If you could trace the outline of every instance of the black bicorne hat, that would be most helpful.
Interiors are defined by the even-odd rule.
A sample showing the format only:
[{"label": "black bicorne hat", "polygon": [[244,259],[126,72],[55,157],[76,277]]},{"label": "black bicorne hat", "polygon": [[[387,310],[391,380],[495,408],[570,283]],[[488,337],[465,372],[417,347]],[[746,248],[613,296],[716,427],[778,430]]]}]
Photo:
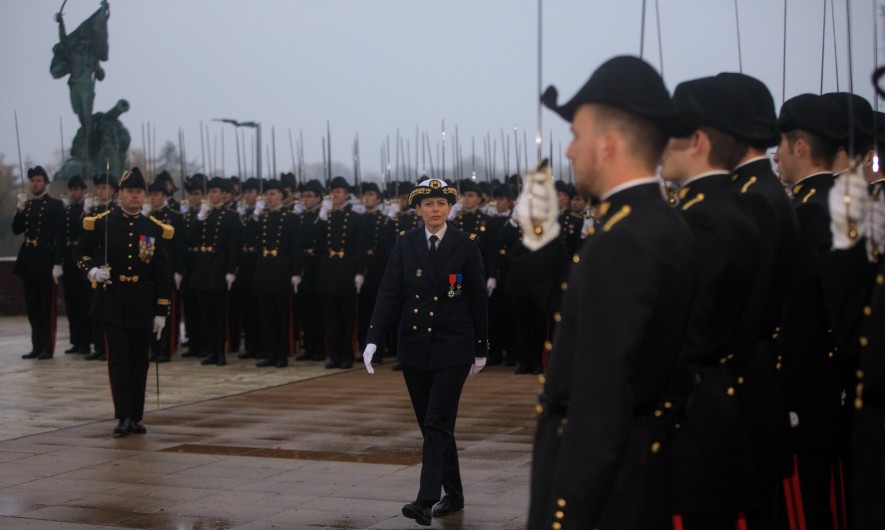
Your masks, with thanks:
[{"label": "black bicorne hat", "polygon": [[142,173],[138,167],[133,167],[128,171],[124,172],[120,180],[120,189],[137,189],[146,190],[146,183]]},{"label": "black bicorne hat", "polygon": [[293,190],[297,190],[297,182],[296,177],[293,173],[290,172],[281,174],[280,178],[280,182],[283,187],[287,187]]},{"label": "black bicorne hat", "polygon": [[681,107],[695,105],[699,113],[699,121],[698,126],[709,126],[740,139],[751,137],[757,132],[752,101],[749,96],[738,88],[717,77],[706,77],[688,81],[681,83],[675,88],[673,98],[674,106]]},{"label": "black bicorne hat", "polygon": [[116,178],[114,176],[106,174],[94,175],[92,178],[93,184],[96,186],[106,184],[112,187],[116,190],[119,190],[120,186]]},{"label": "black bicorne hat", "polygon": [[158,192],[162,192],[165,196],[170,196],[171,194],[163,180],[157,178],[155,181],[148,185],[147,189],[148,193]]},{"label": "black bicorne hat", "polygon": [[205,189],[217,188],[224,192],[232,192],[230,180],[217,176],[210,179]]},{"label": "black bicorne hat", "polygon": [[562,105],[557,104],[558,94],[556,87],[550,86],[541,97],[542,103],[571,123],[577,110],[582,104],[597,104],[616,108],[649,121],[668,136],[681,136],[695,129],[697,121],[696,111],[691,108],[674,108],[668,92],[660,75],[647,63],[641,59],[631,56],[621,56],[610,59],[601,65],[572,99]]},{"label": "black bicorne hat", "polygon": [[246,192],[244,191],[251,190],[259,190],[260,188],[259,179],[254,177],[250,177],[244,181],[241,185],[241,191]]},{"label": "black bicorne hat", "polygon": [[845,118],[838,105],[823,96],[812,94],[801,94],[786,101],[782,106],[778,120],[778,127],[781,132],[785,133],[795,130],[802,130],[833,142],[842,142],[847,135],[847,125]]},{"label": "black bicorne hat", "polygon": [[835,103],[840,109],[846,122],[846,137],[840,144],[848,151],[850,138],[847,132],[849,122],[853,128],[853,138],[855,145],[855,154],[864,153],[870,149],[872,143],[873,129],[873,110],[869,102],[859,95],[846,92],[825,93],[823,97]]},{"label": "black bicorne hat", "polygon": [[269,190],[275,190],[280,191],[285,198],[288,194],[284,187],[284,184],[279,180],[275,179],[271,179],[263,182],[263,189],[265,192]]},{"label": "black bicorne hat", "polygon": [[159,181],[164,182],[168,182],[172,183],[173,191],[177,191],[180,189],[176,186],[171,174],[165,169],[158,174],[157,174],[155,178],[155,182]]},{"label": "black bicorne hat", "polygon": [[197,191],[203,191],[207,179],[205,175],[201,173],[197,173],[187,179],[185,185],[186,191],[190,192]]},{"label": "black bicorne hat", "polygon": [[377,183],[373,182],[365,182],[361,184],[361,193],[373,192],[377,194],[379,198],[383,196],[382,195],[380,188]]},{"label": "black bicorne hat", "polygon": [[321,198],[325,193],[323,186],[320,181],[315,179],[311,179],[304,184],[302,189],[302,193],[307,192],[311,192],[315,194]]},{"label": "black bicorne hat", "polygon": [[460,191],[462,195],[468,192],[474,192],[478,194],[482,194],[479,185],[474,181],[470,179],[463,179],[460,183]]},{"label": "black bicorne hat", "polygon": [[67,189],[80,188],[85,188],[87,187],[85,182],[81,175],[74,175],[68,179],[67,184]]},{"label": "black bicorne hat", "polygon": [[773,98],[769,90],[764,83],[754,77],[741,73],[723,72],[715,76],[746,94],[750,99],[753,106],[753,120],[755,124],[755,130],[753,135],[738,139],[746,141],[756,148],[764,148],[776,146],[780,141],[780,133],[777,127],[777,116]]},{"label": "black bicorne hat", "polygon": [[338,188],[342,188],[348,190],[350,193],[351,188],[348,182],[344,177],[340,176],[335,176],[331,181],[329,186],[330,190]]},{"label": "black bicorne hat", "polygon": [[44,180],[48,181],[48,175],[45,169],[42,166],[38,165],[31,168],[29,168],[27,172],[28,181],[37,176],[40,176],[44,178]]}]

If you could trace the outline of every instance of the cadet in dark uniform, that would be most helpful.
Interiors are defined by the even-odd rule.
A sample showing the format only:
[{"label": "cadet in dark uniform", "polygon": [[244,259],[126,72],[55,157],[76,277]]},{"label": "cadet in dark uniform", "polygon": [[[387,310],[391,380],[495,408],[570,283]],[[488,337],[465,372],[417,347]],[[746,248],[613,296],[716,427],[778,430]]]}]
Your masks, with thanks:
[{"label": "cadet in dark uniform", "polygon": [[[464,499],[454,434],[459,398],[467,376],[482,369],[487,351],[487,296],[480,249],[474,233],[469,235],[446,223],[451,207],[458,199],[455,188],[438,179],[429,179],[419,184],[412,192],[410,203],[416,208],[426,224],[424,228],[401,232],[397,240],[382,282],[363,356],[367,370],[372,373],[371,359],[387,330],[399,319],[399,345],[398,356],[415,414],[424,439],[420,488],[415,501],[404,506],[402,513],[422,525],[430,525],[432,516],[441,517],[463,509]],[[430,511],[440,498],[441,489],[446,496]]]},{"label": "cadet in dark uniform", "polygon": [[199,246],[193,246],[187,238],[198,221],[197,216],[201,210],[206,180],[205,175],[197,173],[186,181],[185,187],[188,194],[188,204],[183,206],[184,211],[185,235],[186,240],[185,271],[180,286],[184,308],[185,328],[188,340],[188,351],[182,353],[181,357],[206,357],[206,346],[204,342],[203,331],[199,300],[199,291],[192,287],[192,279],[196,257],[199,253]]},{"label": "cadet in dark uniform", "polygon": [[260,367],[274,366],[278,368],[286,367],[288,363],[289,348],[289,327],[291,319],[292,297],[295,284],[295,266],[294,257],[297,251],[297,240],[296,236],[297,222],[296,214],[282,204],[285,193],[279,180],[269,180],[264,183],[264,193],[267,204],[266,208],[258,215],[256,220],[259,226],[259,237],[257,243],[257,256],[252,283],[253,289],[258,292],[263,360],[256,365]]},{"label": "cadet in dark uniform", "polygon": [[164,182],[158,179],[148,186],[150,207],[149,216],[165,225],[172,226],[174,230],[174,235],[167,245],[170,265],[175,283],[170,300],[170,313],[159,340],[152,342],[150,361],[163,362],[169,362],[178,346],[178,333],[180,321],[180,310],[181,304],[178,288],[184,273],[186,249],[184,218],[180,212],[171,208],[168,204],[170,189]]},{"label": "cadet in dark uniform", "polygon": [[303,332],[304,353],[296,357],[296,360],[324,360],[326,356],[325,329],[322,308],[322,300],[317,284],[321,259],[321,240],[325,235],[325,221],[319,218],[320,208],[324,193],[323,185],[317,180],[310,180],[305,184],[301,194],[301,200],[305,210],[298,217],[297,234],[299,251],[296,256],[296,306]]},{"label": "cadet in dark uniform", "polygon": [[174,198],[174,193],[180,189],[175,184],[171,175],[168,171],[164,169],[155,177],[155,182],[159,182],[163,184],[166,190],[166,193],[168,197],[167,204],[170,209],[181,214],[181,203]]},{"label": "cadet in dark uniform", "polygon": [[149,363],[148,356],[151,340],[161,334],[169,312],[173,280],[169,264],[167,245],[174,235],[174,228],[142,214],[145,197],[145,181],[137,167],[121,177],[121,208],[84,219],[85,234],[76,248],[79,267],[97,287],[91,315],[102,323],[107,348],[108,368],[117,424],[113,431],[116,436],[147,432],[141,424],[144,411],[145,392]]},{"label": "cadet in dark uniform", "polygon": [[89,283],[78,268],[74,256],[74,247],[84,231],[83,225],[86,184],[80,175],[75,175],[68,180],[67,185],[69,202],[65,208],[64,247],[63,275],[62,280],[71,346],[65,353],[76,353],[87,354],[91,353],[92,327],[88,316],[91,296]]},{"label": "cadet in dark uniform", "polygon": [[[394,222],[380,209],[382,198],[380,189],[376,183],[363,183],[362,188],[361,200],[366,212],[359,217],[359,221],[363,225],[360,230],[367,237],[365,262],[366,266],[365,281],[358,295],[357,335],[360,341],[360,352],[365,348],[365,339],[383,275],[393,246],[395,234],[393,227]],[[382,355],[378,355],[375,360],[380,361]],[[383,351],[384,344],[380,344]]]},{"label": "cadet in dark uniform", "polygon": [[808,529],[832,528],[833,517],[830,509],[831,475],[838,466],[836,462],[838,431],[835,427],[846,412],[841,398],[846,382],[842,379],[845,357],[837,352],[818,275],[821,260],[832,248],[828,199],[834,181],[831,169],[839,144],[846,136],[847,126],[838,106],[822,96],[804,94],[788,100],[782,106],[778,122],[782,138],[775,155],[781,180],[791,186],[792,202],[798,225],[798,255],[785,301],[780,339],[791,410],[798,418],[795,433],[799,480]]},{"label": "cadet in dark uniform", "polygon": [[[492,275],[496,278],[496,288],[492,290],[489,302],[489,364],[494,358],[503,359],[509,367],[518,364],[517,373],[521,374],[533,372],[541,373],[541,349],[546,333],[543,309],[532,303],[530,297],[525,297],[531,307],[531,313],[523,312],[523,307],[517,308],[508,285],[509,264],[512,254],[521,244],[521,234],[514,220],[511,224],[511,216],[515,195],[513,187],[507,184],[499,184],[492,192],[495,202],[492,214],[496,227],[497,241],[493,253],[497,254],[494,263],[496,270]],[[537,363],[531,363],[519,357],[520,351],[537,353]],[[524,333],[533,338],[528,339],[520,335]],[[522,289],[518,286],[514,286],[517,293]]]},{"label": "cadet in dark uniform", "polygon": [[[548,88],[541,101],[571,123],[575,136],[566,153],[574,165],[579,193],[602,199],[599,228],[585,240],[579,253],[570,259],[571,269],[564,282],[555,272],[564,266],[564,248],[559,241],[558,205],[548,171],[529,175],[514,214],[523,229],[523,244],[531,251],[510,269],[547,299],[562,297],[554,319],[558,321],[541,394],[531,482],[529,529],[645,528],[673,528],[668,494],[667,417],[671,410],[662,398],[674,371],[689,318],[696,275],[694,237],[677,212],[666,205],[654,174],[668,135],[684,133],[695,126],[690,113],[673,107],[660,75],[639,58],[621,56],[603,63],[569,103],[558,106],[556,89]],[[610,154],[603,158],[595,155],[603,149]]]},{"label": "cadet in dark uniform", "polygon": [[326,325],[330,360],[326,368],[351,368],[354,360],[353,339],[356,298],[365,280],[365,255],[366,241],[358,219],[360,214],[354,213],[348,201],[350,196],[350,186],[343,177],[335,177],[330,183],[331,199],[331,208],[325,221],[325,235],[320,239],[321,249],[317,289],[322,295],[323,318]]},{"label": "cadet in dark uniform", "polygon": [[49,359],[53,357],[55,336],[55,293],[57,283],[63,272],[64,236],[65,211],[62,201],[52,198],[48,192],[49,185],[48,174],[40,165],[28,170],[29,190],[35,197],[29,200],[26,194],[20,193],[18,197],[17,211],[12,220],[12,232],[17,235],[24,233],[24,239],[15,263],[14,273],[22,278],[29,322],[31,327],[32,351],[21,357],[25,359]]},{"label": "cadet in dark uniform", "polygon": [[[116,197],[120,187],[116,177],[105,173],[93,176],[92,180],[96,190],[96,196],[92,206],[85,214],[89,216],[96,216],[118,209]],[[91,317],[92,332],[95,351],[83,358],[87,360],[107,361],[107,355],[104,338],[103,324],[98,320]],[[93,288],[90,292],[91,299],[90,306],[94,304],[94,299],[97,294]]]},{"label": "cadet in dark uniform", "polygon": [[207,185],[209,202],[203,204],[197,216],[197,222],[191,226],[188,236],[189,246],[196,249],[193,263],[190,284],[197,292],[197,302],[199,306],[202,336],[208,357],[200,364],[222,366],[226,364],[227,311],[229,302],[229,292],[236,278],[236,265],[241,246],[241,228],[236,212],[225,206],[223,202],[223,194],[231,189],[229,181],[216,176]]},{"label": "cadet in dark uniform", "polygon": [[258,255],[257,249],[260,227],[256,217],[263,209],[265,203],[258,204],[259,180],[253,177],[244,181],[242,185],[242,199],[240,203],[238,212],[242,233],[242,251],[240,255],[238,267],[238,281],[234,282],[233,291],[234,298],[241,311],[241,317],[245,347],[245,351],[237,356],[241,359],[256,358],[261,350],[261,337],[258,298],[252,284],[255,274],[255,266]]}]

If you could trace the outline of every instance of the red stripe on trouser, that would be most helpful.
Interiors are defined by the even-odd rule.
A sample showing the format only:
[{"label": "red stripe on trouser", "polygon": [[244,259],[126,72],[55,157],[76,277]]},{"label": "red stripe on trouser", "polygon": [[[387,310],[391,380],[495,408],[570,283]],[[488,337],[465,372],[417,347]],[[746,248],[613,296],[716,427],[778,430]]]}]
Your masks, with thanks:
[{"label": "red stripe on trouser", "polygon": [[797,530],[797,525],[796,516],[794,508],[794,497],[792,487],[791,476],[787,476],[783,478],[783,485],[785,501],[785,505],[789,527],[790,530]]},{"label": "red stripe on trouser", "polygon": [[108,374],[108,381],[112,396],[112,402],[116,403],[113,386],[111,381],[109,364],[109,360],[111,353],[109,349],[107,334],[106,330],[102,324],[102,333],[105,350],[106,363]]},{"label": "red stripe on trouser", "polygon": [[745,514],[742,512],[738,512],[737,518],[736,525],[737,530],[747,530],[747,526]]},{"label": "red stripe on trouser", "polygon": [[794,471],[791,477],[791,481],[794,494],[795,509],[797,520],[797,530],[806,530],[806,524],[799,477],[798,462],[798,457],[794,454]]},{"label": "red stripe on trouser", "polygon": [[[830,495],[830,505],[834,529],[843,529],[847,528],[847,517],[845,511],[845,496],[844,479],[841,459],[837,459],[836,465],[831,472]],[[836,480],[838,475],[838,481]]]},{"label": "red stripe on trouser", "polygon": [[683,519],[682,521],[682,516],[678,514],[677,514],[673,516],[673,530],[684,530]]}]

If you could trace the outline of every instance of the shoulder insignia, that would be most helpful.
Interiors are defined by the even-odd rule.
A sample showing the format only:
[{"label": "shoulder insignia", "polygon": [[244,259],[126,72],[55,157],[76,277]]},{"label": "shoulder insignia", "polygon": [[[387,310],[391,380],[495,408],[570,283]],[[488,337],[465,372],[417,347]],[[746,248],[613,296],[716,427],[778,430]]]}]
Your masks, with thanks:
[{"label": "shoulder insignia", "polygon": [[694,205],[699,203],[703,201],[705,197],[703,193],[699,193],[698,195],[684,204],[681,209],[684,211],[686,211]]},{"label": "shoulder insignia", "polygon": [[173,238],[174,232],[174,227],[170,225],[163,223],[155,218],[150,216],[147,216],[150,220],[162,228],[163,232],[162,233],[162,238],[168,240]]},{"label": "shoulder insignia", "polygon": [[475,233],[471,233],[469,236],[470,241],[471,240],[475,240],[476,238],[477,237]]},{"label": "shoulder insignia", "polygon": [[679,190],[678,196],[680,200],[683,200],[688,194],[690,190],[691,189],[687,186]]},{"label": "shoulder insignia", "polygon": [[399,233],[400,236],[404,236],[406,233],[406,231],[405,230],[401,230]]},{"label": "shoulder insignia", "polygon": [[629,205],[625,205],[606,222],[603,227],[603,232],[609,232],[613,226],[628,216],[629,216],[632,210]]},{"label": "shoulder insignia", "polygon": [[803,204],[807,203],[810,198],[816,193],[816,189],[812,188],[809,192],[805,197],[803,197],[801,201]]},{"label": "shoulder insignia", "polygon": [[112,210],[107,210],[95,216],[88,216],[83,219],[83,228],[90,231],[94,230],[95,224],[96,221],[108,215]]},{"label": "shoulder insignia", "polygon": [[741,189],[741,193],[746,193],[747,191],[750,187],[751,186],[757,182],[757,178],[753,175],[748,181],[748,182],[743,185]]}]

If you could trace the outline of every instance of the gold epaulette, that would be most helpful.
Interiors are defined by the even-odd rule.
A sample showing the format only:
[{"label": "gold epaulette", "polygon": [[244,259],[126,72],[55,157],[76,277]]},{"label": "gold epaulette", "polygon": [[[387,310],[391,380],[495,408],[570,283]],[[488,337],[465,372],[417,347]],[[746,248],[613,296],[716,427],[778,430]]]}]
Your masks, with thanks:
[{"label": "gold epaulette", "polygon": [[112,210],[108,209],[100,214],[93,216],[85,217],[83,220],[83,228],[86,230],[93,231],[95,226],[95,222],[100,219],[109,214]]},{"label": "gold epaulette", "polygon": [[475,240],[476,238],[477,237],[475,233],[471,233],[469,236],[470,241],[471,240]]},{"label": "gold epaulette", "polygon": [[603,227],[603,232],[609,232],[613,226],[628,216],[629,216],[632,210],[629,205],[625,205],[606,222]]},{"label": "gold epaulette", "polygon": [[746,193],[750,186],[751,186],[757,182],[757,177],[753,176],[747,181],[749,182],[745,183],[741,189],[741,193]]},{"label": "gold epaulette", "polygon": [[170,225],[163,223],[155,218],[150,216],[147,216],[150,220],[162,228],[163,232],[161,237],[168,240],[172,239],[174,232],[174,227]]},{"label": "gold epaulette", "polygon": [[685,211],[692,207],[694,205],[703,201],[705,197],[703,193],[699,193],[697,196],[687,202],[682,206],[682,210]]},{"label": "gold epaulette", "polygon": [[816,193],[816,189],[812,188],[809,192],[801,201],[803,204],[807,203],[810,198]]}]

